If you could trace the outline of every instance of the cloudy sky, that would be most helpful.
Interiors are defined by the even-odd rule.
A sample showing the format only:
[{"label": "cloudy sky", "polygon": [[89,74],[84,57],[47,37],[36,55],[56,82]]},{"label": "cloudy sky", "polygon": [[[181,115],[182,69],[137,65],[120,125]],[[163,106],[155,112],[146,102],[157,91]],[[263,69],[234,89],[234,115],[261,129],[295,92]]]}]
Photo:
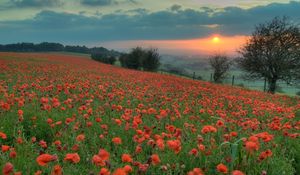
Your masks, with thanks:
[{"label": "cloudy sky", "polygon": [[[300,23],[300,1],[278,0],[0,0],[0,43],[3,44],[19,42],[59,42],[65,44],[75,44],[91,46],[105,46],[112,49],[124,50],[139,45],[147,47],[158,47],[162,52],[169,53],[191,53],[195,54],[204,52],[207,53],[218,51],[232,53],[244,42],[246,37],[250,35],[256,25],[269,20],[276,16],[287,16],[296,23]],[[212,42],[212,38],[216,36],[220,37],[220,43]]]}]

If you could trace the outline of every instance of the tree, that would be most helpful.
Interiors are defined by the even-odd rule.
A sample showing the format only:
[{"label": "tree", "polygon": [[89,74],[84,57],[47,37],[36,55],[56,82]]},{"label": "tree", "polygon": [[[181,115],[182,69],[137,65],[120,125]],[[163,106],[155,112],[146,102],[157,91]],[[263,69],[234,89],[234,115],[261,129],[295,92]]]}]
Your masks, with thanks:
[{"label": "tree", "polygon": [[222,81],[226,76],[226,74],[230,67],[230,62],[227,56],[218,54],[213,56],[209,59],[210,64],[213,69],[214,72],[213,75],[214,82],[221,83]]},{"label": "tree", "polygon": [[258,25],[250,38],[244,46],[240,50],[241,57],[239,57],[237,61],[240,68],[246,72],[246,76],[250,79],[258,79],[265,78],[268,83],[268,92],[275,93],[276,87],[276,83],[280,80],[290,83],[300,78],[299,74],[300,72],[300,31],[299,27],[291,22],[285,17],[281,18],[277,17],[272,20],[268,22]]},{"label": "tree", "polygon": [[113,65],[115,63],[116,59],[114,56],[110,56],[104,55],[100,53],[92,53],[91,56],[92,59],[96,61],[103,62],[101,63],[109,64]]},{"label": "tree", "polygon": [[156,49],[144,49],[140,47],[135,47],[137,48],[133,48],[130,53],[126,54],[121,54],[120,58],[119,56],[119,60],[120,62],[122,67],[125,67],[131,69],[142,69],[146,71],[157,71],[157,70],[160,65],[160,56]]},{"label": "tree", "polygon": [[35,49],[38,51],[62,51],[64,50],[64,46],[62,44],[58,43],[52,43],[46,42],[42,42],[42,43],[35,45]]},{"label": "tree", "polygon": [[89,53],[90,51],[90,49],[85,46],[71,46],[67,45],[67,47],[66,45],[64,51],[70,52],[83,53]]},{"label": "tree", "polygon": [[119,60],[122,67],[129,68],[127,66],[128,54],[124,53],[120,55]]},{"label": "tree", "polygon": [[135,47],[137,48],[133,48],[131,52],[128,55],[126,60],[126,64],[128,68],[133,69],[140,69],[142,66],[142,61],[144,57],[145,53],[143,49],[140,47]]},{"label": "tree", "polygon": [[157,70],[160,65],[160,56],[158,52],[157,53],[157,49],[150,49],[145,51],[144,52],[143,65],[142,65],[144,70],[147,71],[157,71]]},{"label": "tree", "polygon": [[108,63],[112,65],[114,65],[115,61],[116,63],[116,58],[113,56],[109,56],[108,59]]}]

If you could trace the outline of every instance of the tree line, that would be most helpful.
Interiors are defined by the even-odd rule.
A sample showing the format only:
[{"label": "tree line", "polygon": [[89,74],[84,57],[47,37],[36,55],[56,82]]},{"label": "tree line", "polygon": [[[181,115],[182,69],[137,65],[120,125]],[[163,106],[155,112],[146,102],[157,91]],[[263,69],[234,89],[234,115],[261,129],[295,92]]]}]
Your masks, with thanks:
[{"label": "tree line", "polygon": [[0,52],[65,52],[86,53],[84,54],[100,53],[106,55],[114,56],[115,57],[120,55],[120,53],[116,51],[112,50],[109,50],[103,47],[97,47],[89,48],[85,46],[74,46],[68,45],[64,46],[64,45],[59,43],[43,42],[38,44],[21,42],[23,43],[8,44],[4,45],[0,45]]},{"label": "tree line", "polygon": [[[149,48],[151,49],[146,49],[139,47],[137,47],[132,49],[129,53],[124,53],[119,56],[119,61],[121,66],[125,68],[138,70],[151,71],[157,71],[160,65],[160,56],[157,50],[158,49]],[[104,54],[96,52],[91,54],[91,58],[97,61],[108,64],[114,64],[117,60],[114,56]]]}]

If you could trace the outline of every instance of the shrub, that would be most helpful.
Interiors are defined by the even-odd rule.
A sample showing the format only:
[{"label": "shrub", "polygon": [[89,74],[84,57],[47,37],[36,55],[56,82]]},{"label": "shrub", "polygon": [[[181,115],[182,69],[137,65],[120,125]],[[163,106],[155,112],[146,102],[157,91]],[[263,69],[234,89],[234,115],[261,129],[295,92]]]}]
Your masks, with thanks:
[{"label": "shrub", "polygon": [[137,70],[142,69],[146,71],[157,71],[159,66],[160,66],[160,56],[156,49],[144,49],[140,47],[135,47],[137,48],[132,49],[130,53],[126,54],[122,54],[119,59],[120,62],[122,67],[125,67],[131,69],[135,69]]},{"label": "shrub", "polygon": [[91,56],[92,59],[106,64],[110,64],[113,65],[115,63],[116,59],[115,57],[102,54],[98,53],[92,53]]},{"label": "shrub", "polygon": [[150,49],[145,51],[143,52],[145,52],[142,64],[144,70],[149,71],[157,71],[157,70],[160,65],[160,57],[158,51],[157,53],[157,49]]}]

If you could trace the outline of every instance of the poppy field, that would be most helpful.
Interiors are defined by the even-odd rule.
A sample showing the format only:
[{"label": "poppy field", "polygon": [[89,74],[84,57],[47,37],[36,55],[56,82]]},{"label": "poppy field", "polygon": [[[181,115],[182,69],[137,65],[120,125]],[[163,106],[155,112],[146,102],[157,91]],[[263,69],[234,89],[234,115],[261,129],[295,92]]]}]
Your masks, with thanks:
[{"label": "poppy field", "polygon": [[262,92],[192,80],[169,75],[130,70],[99,63],[86,58],[71,55],[36,53],[0,53],[0,170],[3,175],[20,174],[72,175],[77,174],[103,175],[158,174],[219,175],[223,174],[242,175],[291,175],[300,174],[300,98],[279,95],[272,95]]}]

